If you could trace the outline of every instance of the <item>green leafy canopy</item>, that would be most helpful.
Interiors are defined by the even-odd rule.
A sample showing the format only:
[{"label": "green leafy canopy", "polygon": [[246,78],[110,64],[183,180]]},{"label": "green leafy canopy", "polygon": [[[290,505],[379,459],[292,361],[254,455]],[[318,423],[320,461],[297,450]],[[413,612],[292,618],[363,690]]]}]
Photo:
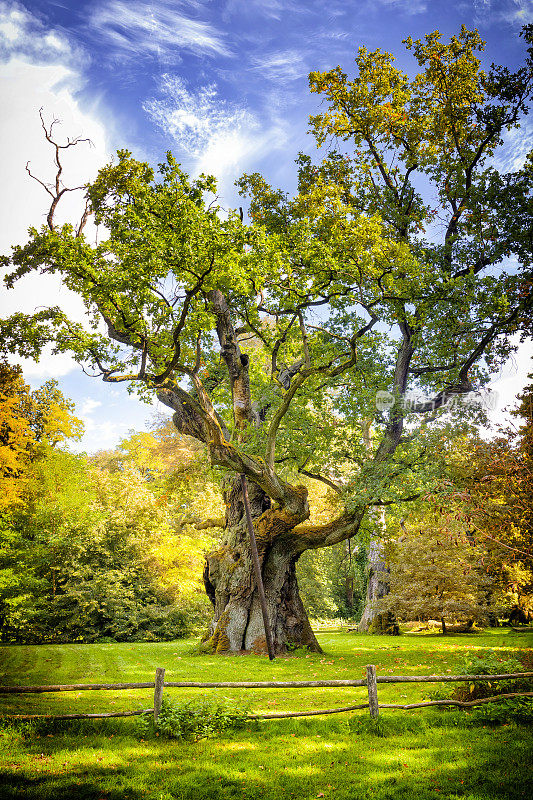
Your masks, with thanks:
[{"label": "green leafy canopy", "polygon": [[[445,44],[437,31],[418,41],[405,40],[421,71],[411,79],[395,67],[392,54],[359,49],[352,80],[339,68],[310,74],[310,88],[324,99],[323,111],[310,119],[317,144],[330,150],[318,164],[303,154],[298,161],[299,189],[292,199],[256,174],[242,177],[238,185],[250,201],[250,220],[233,211],[224,216],[212,201],[215,179],[203,175],[190,180],[169,153],[156,172],[123,149],[87,188],[88,208],[100,230],[99,243],[89,242],[82,224],[55,227],[52,207],[46,229],[31,229],[28,244],[13,249],[6,286],[34,271],[60,274],[66,286],[83,298],[90,325],[73,324],[58,307],[2,321],[2,348],[36,359],[48,341],[109,382],[125,381],[146,398],[154,393],[174,411],[177,429],[207,443],[212,462],[249,476],[297,523],[308,515],[302,493],[285,482],[296,470],[325,481],[347,500],[336,532],[309,533],[307,544],[340,541],[361,519],[356,516],[372,503],[400,501],[417,487],[402,483],[427,452],[427,442],[409,444],[405,431],[425,430],[450,399],[480,387],[512,349],[512,334],[531,323],[532,155],[514,174],[499,173],[495,159],[506,131],[517,128],[528,108],[533,82],[532,25],[521,31],[527,50],[524,66],[512,73],[504,67],[480,68],[480,34],[464,29]],[[394,407],[376,418],[375,393],[386,388],[397,399]],[[428,398],[406,408],[405,399],[418,391]],[[375,431],[366,447],[363,433],[370,418]],[[510,255],[518,266],[508,269]]]}]

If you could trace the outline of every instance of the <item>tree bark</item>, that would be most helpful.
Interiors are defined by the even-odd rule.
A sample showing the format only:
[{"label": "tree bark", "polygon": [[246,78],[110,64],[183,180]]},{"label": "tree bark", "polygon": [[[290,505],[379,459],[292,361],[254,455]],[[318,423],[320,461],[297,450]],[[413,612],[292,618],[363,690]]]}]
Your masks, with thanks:
[{"label": "tree bark", "polygon": [[[240,481],[238,477],[229,481],[225,492],[226,510],[226,523],[221,544],[207,555],[204,573],[204,581],[207,593],[214,607],[214,616],[202,646],[204,652],[229,653],[250,652],[267,653],[263,619],[254,574]],[[298,545],[299,538],[290,534],[299,520],[271,506],[270,499],[258,485],[248,480],[248,491],[262,573],[275,654],[280,654],[297,647],[306,647],[315,652],[322,651],[313,633],[299,594],[295,567],[302,550]]]}]

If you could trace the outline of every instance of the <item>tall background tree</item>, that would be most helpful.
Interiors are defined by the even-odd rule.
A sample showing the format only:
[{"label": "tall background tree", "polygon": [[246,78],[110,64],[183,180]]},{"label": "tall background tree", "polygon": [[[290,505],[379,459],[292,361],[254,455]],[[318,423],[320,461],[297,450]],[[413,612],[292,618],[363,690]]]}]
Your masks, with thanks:
[{"label": "tall background tree", "polygon": [[518,398],[518,405],[511,412],[520,424],[496,427],[496,436],[485,440],[478,435],[450,438],[447,447],[448,478],[407,508],[389,513],[386,534],[383,538],[387,570],[385,581],[388,591],[375,603],[380,611],[392,613],[400,620],[436,618],[442,620],[444,633],[447,622],[468,621],[497,626],[502,617],[515,622],[527,622],[533,615],[533,543],[531,537],[531,442],[532,424],[531,387],[527,386]]},{"label": "tall background tree", "polygon": [[407,521],[403,521],[399,534],[389,545],[387,555],[391,568],[386,577],[388,592],[377,601],[377,610],[383,613],[392,613],[397,620],[426,620],[430,618],[441,621],[443,635],[447,632],[447,626],[458,620],[471,625],[475,622],[486,623],[490,608],[487,597],[494,584],[494,579],[488,573],[487,551],[483,543],[475,543],[465,522],[464,514],[454,512],[453,503],[445,509],[429,505],[425,503],[412,510]]},{"label": "tall background tree", "polygon": [[1,362],[0,367],[0,639],[15,619],[14,628],[21,624],[22,629],[33,612],[32,602],[41,584],[32,569],[25,569],[27,551],[31,551],[33,560],[39,559],[39,547],[30,533],[21,548],[21,539],[16,529],[15,519],[24,514],[34,479],[35,471],[45,459],[56,453],[57,446],[68,439],[79,439],[83,432],[83,423],[73,415],[74,404],[62,395],[55,381],[48,381],[41,387],[33,391],[24,382],[20,367]]},{"label": "tall background tree", "polygon": [[[197,632],[208,623],[209,604],[201,584],[204,553],[213,546],[216,515],[221,513],[216,479],[210,474],[203,451],[193,439],[187,441],[167,424],[124,439],[115,451],[98,453],[93,458],[68,452],[56,441],[53,447],[41,438],[34,443],[20,479],[23,489],[0,513],[0,641],[33,643],[111,640],[166,640]],[[47,384],[28,395],[27,409],[31,418],[48,406],[47,428],[55,441],[61,425],[67,439],[82,423],[69,413],[70,401],[60,399],[57,387]],[[201,533],[189,523],[210,517],[212,524]],[[39,398],[35,406],[30,405],[33,396]],[[50,395],[54,403],[44,402]]]},{"label": "tall background tree", "polygon": [[28,479],[28,469],[31,463],[41,457],[45,451],[68,439],[79,439],[83,432],[83,422],[73,415],[74,404],[63,396],[55,381],[51,380],[33,392],[24,382],[21,368],[4,362],[0,364],[0,512],[22,503]]},{"label": "tall background tree", "polygon": [[[533,79],[531,25],[522,32],[528,51],[524,67],[514,73],[495,65],[485,74],[477,58],[484,46],[477,33],[464,29],[446,45],[436,31],[423,41],[407,41],[422,71],[411,80],[394,66],[392,55],[359,49],[353,81],[338,68],[310,76],[311,90],[323,96],[325,111],[311,119],[318,145],[337,145],[317,166],[305,155],[299,159],[299,191],[293,199],[270,187],[259,174],[243,177],[240,189],[250,197],[250,224],[233,211],[224,217],[205,196],[215,188],[213,178],[188,179],[169,153],[157,173],[124,150],[87,188],[88,210],[78,225],[55,226],[54,212],[62,193],[59,170],[56,186],[46,186],[53,199],[44,229],[31,229],[29,244],[12,250],[7,286],[34,270],[60,274],[66,286],[81,296],[88,310],[89,326],[75,324],[58,307],[2,321],[3,348],[36,359],[48,340],[108,383],[127,382],[143,397],[156,396],[171,409],[177,430],[206,444],[211,463],[226,471],[223,541],[207,557],[204,583],[215,610],[204,648],[217,652],[265,649],[265,637],[248,544],[239,474],[247,479],[276,651],[292,644],[318,648],[298,592],[295,565],[304,551],[336,544],[356,535],[369,510],[415,498],[433,473],[430,449],[443,433],[429,424],[452,398],[482,385],[512,349],[511,337],[531,310],[531,210],[532,158],[515,174],[500,175],[492,160],[506,130],[515,128],[527,110]],[[299,474],[326,484],[338,495],[339,513],[327,522],[311,509]],[[369,447],[362,436],[379,390],[388,392],[393,403],[375,421]],[[84,236],[88,213],[102,229],[97,245]],[[43,126],[60,165],[61,150],[50,127]],[[406,399],[416,390],[426,396],[407,407]],[[517,269],[505,269],[509,254],[517,259]]]},{"label": "tall background tree", "polygon": [[486,548],[488,568],[492,577],[491,596],[495,606],[505,610],[515,621],[525,622],[533,617],[533,509],[531,501],[533,494],[533,385],[524,388],[512,413],[517,422],[504,429],[500,428],[496,437],[488,441],[479,440],[473,443],[469,457],[470,467],[464,486],[467,494],[467,508],[473,509],[467,524],[473,535]]},{"label": "tall background tree", "polygon": [[20,370],[2,362],[0,369],[0,512],[21,501],[25,484],[24,474],[30,455],[30,447],[33,440],[27,412],[30,402],[29,388],[23,382]]}]

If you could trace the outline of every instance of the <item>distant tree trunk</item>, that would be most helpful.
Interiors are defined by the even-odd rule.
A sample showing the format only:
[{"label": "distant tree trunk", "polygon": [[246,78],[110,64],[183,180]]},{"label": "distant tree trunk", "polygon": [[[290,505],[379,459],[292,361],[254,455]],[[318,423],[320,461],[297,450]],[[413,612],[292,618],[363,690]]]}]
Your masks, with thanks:
[{"label": "distant tree trunk", "polygon": [[[359,632],[369,633],[396,634],[400,632],[393,614],[389,612],[378,612],[377,607],[378,601],[389,593],[389,584],[387,578],[389,570],[385,562],[383,540],[381,534],[385,528],[385,513],[382,509],[379,513],[373,513],[377,533],[371,537],[368,553],[368,578],[366,598],[363,614],[358,626]],[[363,442],[367,450],[371,452],[371,419],[367,419],[363,427]]]},{"label": "distant tree trunk", "polygon": [[497,611],[493,608],[493,592],[491,588],[485,594],[487,610],[486,612],[485,619],[487,625],[492,628],[499,627],[499,622],[498,615]]},{"label": "distant tree trunk", "polygon": [[528,612],[527,615],[523,608],[519,606],[514,606],[509,615],[509,622],[512,624],[526,624],[530,621]]},{"label": "distant tree trunk", "polygon": [[387,578],[389,571],[385,562],[383,543],[380,537],[375,536],[371,539],[368,551],[368,580],[365,607],[358,628],[359,632],[370,633],[395,634],[399,632],[398,627],[393,614],[389,612],[380,612],[376,610],[377,602],[388,594],[389,588]]},{"label": "distant tree trunk", "polygon": [[444,635],[446,635],[447,632],[446,625],[444,617],[441,617],[442,633]]},{"label": "distant tree trunk", "polygon": [[[204,576],[206,591],[214,606],[214,616],[203,644],[204,651],[220,653],[250,651],[258,653],[267,652],[262,613],[256,587],[244,509],[240,478],[231,481],[225,493],[226,507],[226,525],[221,544],[207,555]],[[270,510],[270,500],[261,488],[249,480],[248,491],[260,560],[275,653],[282,653],[293,647],[306,647],[315,652],[322,651],[313,633],[299,594],[295,567],[301,551],[296,549],[298,538],[287,535],[291,529],[290,522],[284,526],[280,517]]]}]

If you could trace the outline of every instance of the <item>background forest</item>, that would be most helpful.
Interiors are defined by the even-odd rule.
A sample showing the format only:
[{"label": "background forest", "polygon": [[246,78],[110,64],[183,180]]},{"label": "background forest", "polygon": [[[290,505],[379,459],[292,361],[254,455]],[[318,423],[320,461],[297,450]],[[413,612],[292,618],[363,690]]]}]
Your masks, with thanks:
[{"label": "background forest", "polygon": [[[24,382],[20,369],[3,363],[0,367],[0,640],[4,642],[147,641],[168,640],[205,631],[212,609],[201,582],[205,553],[214,547],[223,527],[222,471],[210,468],[202,445],[181,434],[164,418],[155,419],[151,432],[131,433],[116,449],[91,456],[69,453],[68,442],[81,436],[84,427],[53,380],[32,392]],[[502,617],[524,622],[531,616],[533,585],[533,517],[530,499],[533,492],[533,390],[527,387],[515,412],[516,426],[486,440],[464,434],[445,444],[445,453],[434,451],[435,460],[445,455],[449,473],[413,501],[370,518],[357,537],[333,546],[305,552],[298,563],[298,581],[307,612],[313,620],[334,619],[359,623],[365,605],[369,541],[378,532],[385,545],[388,593],[380,600],[380,609],[402,622],[436,619],[446,624],[461,623],[497,624]],[[318,522],[328,521],[336,512],[335,494],[324,484],[306,478]]]}]

